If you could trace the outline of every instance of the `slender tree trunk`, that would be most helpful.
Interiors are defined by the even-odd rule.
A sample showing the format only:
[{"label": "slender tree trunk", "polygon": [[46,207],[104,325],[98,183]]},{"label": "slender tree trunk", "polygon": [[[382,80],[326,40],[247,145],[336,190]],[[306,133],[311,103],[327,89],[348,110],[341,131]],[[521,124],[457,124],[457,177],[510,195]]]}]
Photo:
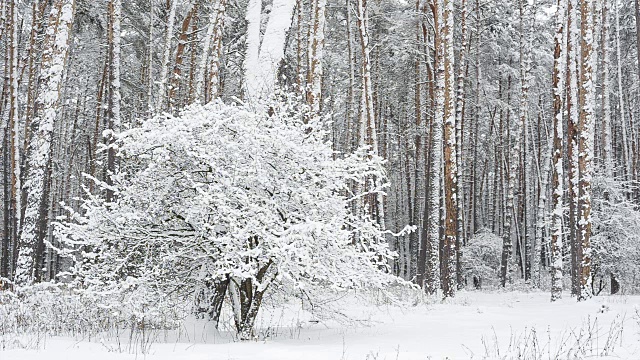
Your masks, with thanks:
[{"label": "slender tree trunk", "polygon": [[[361,62],[362,72],[362,105],[360,127],[360,133],[361,143],[370,146],[370,151],[372,155],[377,156],[379,150],[377,134],[377,127],[371,71],[369,25],[367,0],[357,0],[357,19],[356,19],[360,41],[362,58]],[[368,200],[368,204],[364,204],[370,209],[370,214],[377,214],[376,219],[383,229],[384,227],[384,204],[382,193],[375,193]]]},{"label": "slender tree trunk", "polygon": [[618,0],[614,1],[615,14],[616,32],[615,31],[616,48],[618,97],[620,112],[620,126],[622,134],[622,151],[625,176],[628,180],[633,178],[632,169],[632,158],[629,146],[629,138],[627,131],[629,130],[626,119],[624,97],[625,92],[623,88],[622,59],[621,61],[622,54],[621,50],[620,31],[620,24],[619,17],[620,19]]},{"label": "slender tree trunk", "polygon": [[[346,116],[345,120],[347,124],[347,150],[348,152],[352,151],[355,143],[354,138],[356,138],[358,133],[352,129],[353,119],[353,109],[355,102],[355,55],[352,32],[352,15],[351,0],[346,0],[346,29],[348,57],[349,85],[347,92],[347,103]],[[302,80],[300,82],[302,85]]]},{"label": "slender tree trunk", "polygon": [[568,161],[568,193],[567,195],[569,203],[569,239],[571,250],[571,263],[572,295],[579,295],[579,280],[578,275],[579,271],[577,229],[577,211],[578,205],[577,201],[578,175],[578,153],[577,136],[578,110],[578,69],[577,42],[578,38],[577,13],[577,0],[569,0],[568,5],[567,30],[567,96],[566,104],[568,117],[567,123],[568,125],[567,133],[568,141],[567,157]]},{"label": "slender tree trunk", "polygon": [[442,189],[441,173],[443,136],[444,110],[444,96],[445,78],[444,51],[440,24],[442,20],[442,6],[439,0],[432,0],[431,6],[434,19],[434,33],[435,67],[435,85],[433,93],[434,111],[433,126],[431,139],[432,147],[431,153],[429,218],[427,268],[427,275],[425,285],[426,293],[435,294],[440,288],[440,204]]},{"label": "slender tree trunk", "polygon": [[591,284],[591,248],[590,244],[591,230],[591,180],[593,173],[593,156],[595,104],[595,84],[593,70],[593,66],[596,57],[593,48],[593,23],[592,18],[593,0],[581,0],[580,6],[581,22],[581,66],[579,99],[580,107],[580,114],[578,127],[579,149],[579,167],[578,200],[579,220],[577,224],[578,245],[578,259],[580,263],[579,281],[580,289],[578,300],[585,300],[591,297],[592,293]]},{"label": "slender tree trunk", "polygon": [[[608,48],[610,41],[609,31],[610,25],[609,6],[608,1],[603,1],[602,20],[603,27],[602,28],[602,68],[603,79],[602,88],[602,107],[603,111],[602,124],[602,137],[601,156],[607,178],[612,178],[613,174],[613,159],[611,125],[610,83],[610,73],[609,69],[610,63],[610,52]],[[637,26],[640,26],[640,17],[637,17]],[[636,0],[636,7],[639,2]],[[637,43],[640,44],[640,39]]]},{"label": "slender tree trunk", "polygon": [[528,111],[529,75],[529,55],[526,49],[526,40],[525,33],[532,29],[525,29],[525,17],[523,0],[519,0],[520,24],[520,52],[519,56],[520,80],[521,84],[519,109],[520,133],[522,137],[519,141],[521,146],[519,155],[521,179],[521,210],[520,221],[522,224],[522,230],[519,239],[519,243],[525,246],[523,250],[521,247],[521,253],[524,249],[522,268],[525,281],[529,281],[531,274],[531,242],[528,237],[527,220],[527,149],[528,141],[527,134],[529,111]]},{"label": "slender tree trunk", "polygon": [[316,115],[320,115],[321,105],[321,100],[323,69],[323,63],[325,20],[325,13],[327,0],[314,0],[312,11],[312,27],[310,43],[311,43],[309,57],[309,61],[310,67],[307,71],[307,85],[306,100],[311,109]]},{"label": "slender tree trunk", "polygon": [[169,79],[169,70],[172,45],[172,40],[178,0],[167,0],[167,3],[169,12],[167,22],[164,44],[163,55],[161,67],[161,71],[159,89],[157,97],[156,111],[161,111],[165,110],[167,102],[167,87]]},{"label": "slender tree trunk", "polygon": [[221,72],[223,48],[224,22],[226,11],[226,6],[227,0],[219,0],[217,8],[216,24],[212,42],[213,43],[212,56],[210,62],[209,77],[208,82],[209,84],[208,99],[210,101],[221,96],[222,89],[221,82]]},{"label": "slender tree trunk", "polygon": [[[110,12],[109,51],[110,64],[108,114],[108,128],[109,132],[105,141],[109,146],[107,154],[107,170],[108,174],[105,180],[108,185],[113,186],[113,181],[111,176],[117,172],[116,165],[115,132],[119,131],[121,127],[121,98],[120,69],[121,39],[121,0],[110,0],[109,5]],[[108,202],[113,201],[114,194],[112,189],[108,188],[106,192],[106,199]]]},{"label": "slender tree trunk", "polygon": [[[640,82],[640,0],[635,0],[635,13],[636,35],[636,40],[637,58],[638,74],[639,80],[639,84]],[[606,0],[604,0],[604,6],[606,7],[608,3]],[[607,20],[608,22],[608,17]]]},{"label": "slender tree trunk", "polygon": [[44,200],[49,161],[51,154],[51,142],[54,122],[59,109],[60,97],[60,91],[63,80],[64,68],[69,50],[69,42],[73,21],[75,0],[57,0],[52,4],[52,8],[49,18],[49,29],[45,40],[41,74],[41,86],[38,103],[38,112],[33,124],[38,126],[33,135],[29,157],[29,171],[27,185],[27,201],[22,230],[20,237],[20,246],[15,277],[15,282],[19,285],[28,285],[34,280],[34,253],[37,242],[38,231],[37,226],[41,224],[40,213],[41,204]]},{"label": "slender tree trunk", "polygon": [[154,25],[155,9],[152,1],[151,4],[149,14],[149,33],[147,55],[147,71],[148,75],[147,82],[147,109],[149,118],[155,114],[154,87],[154,55],[153,47],[154,39]]},{"label": "slender tree trunk", "polygon": [[464,189],[462,185],[463,171],[463,163],[462,159],[463,149],[463,127],[465,104],[465,79],[468,68],[466,58],[468,53],[467,46],[467,4],[466,0],[461,0],[461,45],[458,69],[456,97],[457,95],[455,112],[456,122],[456,128],[455,132],[456,142],[456,148],[457,210],[456,264],[456,274],[458,290],[464,286],[464,277],[462,265],[463,246],[466,242],[464,223],[464,211],[463,207],[464,201]]},{"label": "slender tree trunk", "polygon": [[551,302],[560,299],[562,295],[563,262],[562,257],[562,241],[563,195],[563,139],[564,135],[563,130],[563,110],[562,95],[564,90],[563,77],[561,71],[565,68],[563,62],[563,52],[562,48],[565,32],[565,18],[566,0],[558,0],[557,4],[556,23],[557,31],[554,40],[553,97],[553,123],[554,127],[553,148],[554,149],[553,160],[552,202],[551,249],[552,260],[551,271],[552,280],[551,289]]},{"label": "slender tree trunk", "polygon": [[8,127],[11,131],[10,142],[11,182],[11,208],[10,225],[12,242],[16,242],[18,235],[18,231],[21,221],[22,190],[21,179],[20,133],[19,108],[18,98],[19,94],[18,73],[18,5],[17,0],[11,0],[9,6],[8,37],[9,43],[7,49],[9,53],[8,59],[9,79],[8,93],[9,97],[8,120]]},{"label": "slender tree trunk", "polygon": [[197,22],[197,14],[199,6],[199,1],[195,1],[185,17],[182,24],[178,41],[172,75],[169,88],[168,89],[167,101],[170,111],[174,111],[179,103],[178,95],[180,97],[180,87],[183,82],[183,70],[182,68],[184,60],[184,54],[189,38],[189,33],[192,22]]},{"label": "slender tree trunk", "polygon": [[[506,204],[504,209],[503,240],[503,247],[501,259],[501,285],[505,288],[507,281],[511,281],[511,274],[514,270],[513,257],[513,248],[512,239],[513,223],[515,211],[514,196],[520,155],[521,125],[518,121],[516,127],[516,132],[513,143],[510,143],[510,129],[509,125],[510,119],[510,110],[507,109],[506,121],[508,146],[509,152],[503,156],[505,162],[509,156],[509,162],[504,165],[505,173],[508,168],[506,188]],[[509,76],[507,90],[507,105],[510,103],[511,76]]]},{"label": "slender tree trunk", "polygon": [[444,271],[442,278],[443,293],[445,297],[454,297],[456,288],[456,254],[457,250],[456,243],[458,226],[457,222],[458,218],[457,194],[458,184],[457,174],[455,97],[454,54],[453,43],[454,21],[454,13],[453,0],[442,0],[443,11],[442,26],[442,37],[444,53],[444,109],[443,113],[444,121],[444,172],[445,214],[443,264]]}]

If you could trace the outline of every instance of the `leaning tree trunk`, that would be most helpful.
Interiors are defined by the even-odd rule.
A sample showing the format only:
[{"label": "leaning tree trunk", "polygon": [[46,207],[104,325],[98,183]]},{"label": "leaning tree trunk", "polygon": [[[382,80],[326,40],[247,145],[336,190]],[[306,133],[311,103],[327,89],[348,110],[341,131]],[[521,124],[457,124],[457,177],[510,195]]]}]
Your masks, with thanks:
[{"label": "leaning tree trunk", "polygon": [[229,288],[236,330],[240,340],[250,340],[254,338],[254,327],[256,318],[262,304],[263,297],[273,279],[269,277],[270,275],[270,268],[273,263],[271,261],[260,266],[256,274],[255,278],[250,278],[240,279],[232,277]]},{"label": "leaning tree trunk", "polygon": [[226,277],[221,279],[219,278],[205,281],[203,286],[196,299],[196,310],[198,314],[208,317],[209,320],[213,322],[215,327],[218,328],[219,321],[225,296],[227,292],[230,282],[230,277]]},{"label": "leaning tree trunk", "polygon": [[[207,102],[217,98],[219,94],[219,85],[220,59],[222,52],[222,38],[224,26],[224,18],[226,10],[226,0],[218,0],[209,16],[209,22],[196,77],[195,96],[196,100]],[[205,75],[209,65],[209,77],[208,81],[209,85],[207,93],[205,95]],[[211,51],[211,57],[208,55]]]},{"label": "leaning tree trunk", "polygon": [[69,49],[69,42],[74,15],[75,0],[56,0],[52,5],[49,17],[49,28],[45,39],[40,78],[41,85],[38,100],[38,111],[32,125],[38,127],[32,136],[29,157],[29,172],[25,186],[27,190],[27,198],[22,230],[20,237],[19,251],[16,268],[15,281],[17,285],[28,285],[34,280],[34,253],[37,243],[38,227],[41,223],[41,204],[44,200],[46,180],[49,161],[51,154],[51,146],[53,127],[60,105],[60,91],[63,80],[64,70]]},{"label": "leaning tree trunk", "polygon": [[620,127],[622,135],[622,143],[623,167],[625,171],[625,176],[627,180],[633,179],[632,168],[632,157],[629,145],[629,141],[628,128],[626,120],[624,96],[625,92],[623,86],[622,60],[621,59],[622,55],[621,48],[619,12],[619,6],[617,1],[614,1],[615,15],[616,30],[615,34],[616,46],[617,71],[618,97],[620,112]]},{"label": "leaning tree trunk", "polygon": [[519,63],[520,77],[520,84],[519,119],[520,123],[521,143],[520,159],[521,185],[521,212],[522,232],[519,237],[521,245],[525,245],[523,250],[520,246],[521,255],[524,250],[524,261],[522,261],[522,270],[525,281],[529,281],[531,276],[531,242],[528,236],[527,222],[527,207],[528,203],[527,194],[527,150],[528,140],[527,135],[529,111],[528,112],[529,76],[529,54],[525,46],[531,40],[525,37],[525,31],[531,31],[525,28],[525,20],[523,0],[519,0],[520,26]]},{"label": "leaning tree trunk", "polygon": [[11,0],[11,4],[7,4],[9,10],[8,31],[8,38],[9,42],[7,47],[8,55],[8,63],[6,64],[9,71],[8,98],[9,107],[7,112],[8,116],[7,126],[10,132],[10,144],[9,146],[10,158],[9,157],[11,171],[10,176],[11,181],[10,200],[10,211],[9,224],[10,233],[6,234],[8,241],[6,245],[8,247],[10,242],[15,244],[18,235],[18,231],[21,221],[21,207],[22,203],[21,176],[20,135],[19,107],[18,98],[19,94],[18,41],[18,0]]},{"label": "leaning tree trunk", "polygon": [[197,22],[197,16],[199,5],[199,1],[196,1],[188,12],[183,21],[180,31],[180,35],[178,39],[178,44],[176,50],[175,60],[173,66],[173,70],[168,91],[167,100],[168,107],[171,112],[175,111],[182,103],[179,102],[178,96],[180,96],[180,88],[184,81],[183,70],[184,54],[189,38],[189,33],[192,22]]}]

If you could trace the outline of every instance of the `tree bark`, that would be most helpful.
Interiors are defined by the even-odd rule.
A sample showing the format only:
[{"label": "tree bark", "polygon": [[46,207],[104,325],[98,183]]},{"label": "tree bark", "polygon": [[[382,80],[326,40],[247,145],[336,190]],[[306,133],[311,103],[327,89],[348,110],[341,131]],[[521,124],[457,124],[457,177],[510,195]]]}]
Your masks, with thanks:
[{"label": "tree bark", "polygon": [[457,223],[458,217],[457,195],[458,185],[457,173],[455,95],[454,54],[453,43],[454,21],[454,13],[453,0],[442,0],[443,11],[442,26],[442,36],[444,55],[444,109],[443,113],[444,121],[444,171],[445,215],[443,261],[442,289],[444,297],[454,297],[456,289],[456,257],[457,249],[456,245],[458,225]]},{"label": "tree bark", "polygon": [[27,183],[27,201],[22,230],[20,237],[20,247],[16,267],[15,282],[19,285],[28,285],[34,281],[34,253],[37,241],[38,229],[38,224],[42,223],[40,217],[41,204],[44,200],[47,172],[47,168],[51,154],[51,144],[54,122],[59,109],[60,97],[60,90],[63,80],[64,68],[69,50],[69,43],[74,16],[75,0],[56,0],[52,5],[52,9],[49,18],[49,29],[45,41],[41,75],[41,87],[38,99],[38,111],[33,123],[37,128],[33,135],[29,157],[29,171]]},{"label": "tree bark", "polygon": [[579,220],[577,224],[578,245],[578,259],[580,263],[579,281],[580,289],[578,296],[579,301],[588,299],[592,296],[591,281],[591,248],[590,244],[591,230],[591,180],[593,173],[592,163],[593,155],[595,89],[593,67],[596,57],[593,48],[593,22],[592,18],[593,0],[581,0],[580,6],[581,22],[581,66],[579,99],[580,107],[580,114],[578,128],[579,147],[578,164],[579,168],[578,199]]},{"label": "tree bark", "polygon": [[552,202],[551,249],[552,260],[551,271],[552,280],[551,289],[551,301],[555,301],[561,298],[563,285],[562,283],[563,271],[562,248],[563,188],[563,139],[564,135],[563,130],[563,108],[562,95],[564,90],[563,77],[561,72],[563,68],[563,53],[562,48],[565,31],[565,18],[566,0],[557,0],[556,21],[557,31],[554,40],[553,97],[553,124],[554,128],[553,147],[554,151],[553,160]]}]

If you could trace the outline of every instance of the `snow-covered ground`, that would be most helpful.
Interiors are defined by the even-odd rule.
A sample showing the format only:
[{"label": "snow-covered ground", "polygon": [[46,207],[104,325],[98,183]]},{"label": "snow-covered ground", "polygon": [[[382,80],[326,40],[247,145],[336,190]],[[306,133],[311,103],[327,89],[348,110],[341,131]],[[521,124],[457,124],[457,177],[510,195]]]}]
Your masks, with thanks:
[{"label": "snow-covered ground", "polygon": [[562,301],[551,304],[547,293],[499,293],[461,292],[455,299],[446,303],[424,304],[408,307],[390,306],[365,306],[363,302],[350,299],[347,306],[341,306],[350,320],[319,322],[306,312],[289,308],[286,312],[265,311],[260,319],[261,335],[270,334],[267,339],[254,342],[236,342],[226,333],[209,329],[203,322],[192,322],[181,330],[180,339],[176,340],[175,334],[160,333],[154,335],[157,341],[150,345],[140,346],[140,341],[131,349],[127,335],[121,335],[119,346],[113,337],[110,341],[72,339],[52,337],[40,339],[39,349],[16,349],[0,352],[0,360],[100,360],[104,359],[203,360],[366,360],[485,359],[514,359],[520,354],[522,359],[567,359],[596,358],[603,354],[612,359],[640,359],[640,329],[636,312],[640,300],[640,296],[610,296],[598,297],[580,304],[566,294]]}]

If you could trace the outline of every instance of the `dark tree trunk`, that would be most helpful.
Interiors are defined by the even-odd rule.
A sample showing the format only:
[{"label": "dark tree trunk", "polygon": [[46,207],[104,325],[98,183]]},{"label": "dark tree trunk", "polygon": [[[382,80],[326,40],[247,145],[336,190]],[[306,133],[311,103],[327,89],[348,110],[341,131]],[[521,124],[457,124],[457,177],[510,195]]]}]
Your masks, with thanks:
[{"label": "dark tree trunk", "polygon": [[612,275],[611,273],[610,277],[611,291],[611,295],[617,294],[620,290],[620,284],[613,273]]}]

